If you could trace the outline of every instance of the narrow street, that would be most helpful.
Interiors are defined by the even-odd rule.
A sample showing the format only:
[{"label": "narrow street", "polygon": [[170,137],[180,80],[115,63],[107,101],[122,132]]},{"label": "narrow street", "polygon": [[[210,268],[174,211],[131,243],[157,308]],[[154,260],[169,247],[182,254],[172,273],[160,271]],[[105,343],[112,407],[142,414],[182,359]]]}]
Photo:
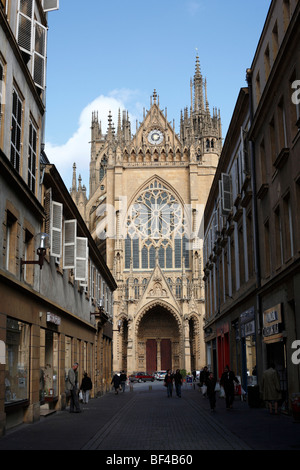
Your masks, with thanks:
[{"label": "narrow street", "polygon": [[82,405],[82,414],[70,414],[68,410],[57,412],[32,425],[23,425],[11,431],[0,440],[0,450],[100,450],[103,458],[118,457],[125,455],[138,455],[138,451],[146,451],[151,454],[180,454],[185,458],[190,452],[205,450],[215,451],[246,450],[300,450],[300,423],[295,423],[292,417],[286,415],[272,416],[263,408],[250,408],[247,403],[236,398],[233,410],[229,411],[225,409],[224,399],[218,398],[215,414],[210,412],[208,400],[202,396],[196,385],[185,384],[182,391],[182,398],[178,398],[174,392],[172,398],[168,398],[162,382],[134,384],[132,391],[127,385],[125,393],[120,392],[117,396],[112,392],[100,398],[91,400],[87,405]]}]

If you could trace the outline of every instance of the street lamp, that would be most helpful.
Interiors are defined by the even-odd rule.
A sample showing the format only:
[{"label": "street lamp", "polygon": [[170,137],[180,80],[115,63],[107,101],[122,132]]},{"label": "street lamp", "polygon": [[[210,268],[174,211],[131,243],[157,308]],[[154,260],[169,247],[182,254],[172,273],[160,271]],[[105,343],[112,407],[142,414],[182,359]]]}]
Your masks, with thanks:
[{"label": "street lamp", "polygon": [[23,265],[32,264],[39,264],[41,270],[43,265],[45,254],[46,256],[46,250],[48,246],[49,235],[45,233],[40,233],[36,235],[35,240],[37,246],[38,246],[37,250],[37,254],[39,258],[38,260],[34,261],[29,261],[21,259],[21,270]]},{"label": "street lamp", "polygon": [[118,322],[118,329],[116,330],[111,330],[114,331],[118,331],[120,333],[121,328],[122,324],[122,322],[120,319]]}]

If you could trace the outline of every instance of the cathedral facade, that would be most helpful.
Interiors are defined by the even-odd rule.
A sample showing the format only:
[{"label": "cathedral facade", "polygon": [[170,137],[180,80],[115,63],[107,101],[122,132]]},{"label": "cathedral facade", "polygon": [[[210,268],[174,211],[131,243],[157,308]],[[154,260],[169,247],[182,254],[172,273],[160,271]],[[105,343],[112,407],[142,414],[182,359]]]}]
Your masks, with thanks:
[{"label": "cathedral facade", "polygon": [[118,286],[114,294],[113,313],[113,371],[126,370],[128,374],[137,371],[152,371],[182,368],[188,373],[205,365],[205,349],[203,333],[203,321],[205,312],[202,255],[203,231],[203,212],[217,166],[222,147],[222,139],[220,113],[215,108],[211,114],[208,103],[206,82],[203,78],[197,56],[194,76],[190,83],[191,99],[190,107],[181,112],[179,134],[175,132],[175,124],[168,121],[167,110],[161,111],[159,104],[159,98],[155,90],[150,101],[150,109],[144,112],[143,121],[137,125],[135,136],[131,132],[131,124],[126,111],[119,113],[116,127],[109,114],[107,133],[103,134],[97,113],[92,114],[89,199],[80,179],[77,187],[75,166],[71,194],[80,212],[114,276]]}]

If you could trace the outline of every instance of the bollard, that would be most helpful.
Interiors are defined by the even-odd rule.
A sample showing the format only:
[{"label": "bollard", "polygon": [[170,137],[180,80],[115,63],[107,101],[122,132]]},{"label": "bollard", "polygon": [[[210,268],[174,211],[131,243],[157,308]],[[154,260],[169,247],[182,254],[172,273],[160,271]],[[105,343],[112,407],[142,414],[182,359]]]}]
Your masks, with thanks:
[{"label": "bollard", "polygon": [[130,392],[133,392],[133,386],[134,385],[130,384]]},{"label": "bollard", "polygon": [[149,391],[153,390],[152,389],[152,385],[149,385]]}]

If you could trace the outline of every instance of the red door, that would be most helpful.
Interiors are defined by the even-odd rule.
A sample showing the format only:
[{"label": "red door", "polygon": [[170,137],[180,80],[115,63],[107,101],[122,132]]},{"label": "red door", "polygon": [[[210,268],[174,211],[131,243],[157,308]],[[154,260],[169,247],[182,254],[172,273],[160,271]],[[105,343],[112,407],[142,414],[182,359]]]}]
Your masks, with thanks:
[{"label": "red door", "polygon": [[146,371],[151,374],[157,370],[157,347],[156,340],[154,339],[148,339],[146,343]]},{"label": "red door", "polygon": [[169,339],[162,339],[161,342],[161,369],[164,370],[172,369],[172,363],[171,344],[171,340]]}]

